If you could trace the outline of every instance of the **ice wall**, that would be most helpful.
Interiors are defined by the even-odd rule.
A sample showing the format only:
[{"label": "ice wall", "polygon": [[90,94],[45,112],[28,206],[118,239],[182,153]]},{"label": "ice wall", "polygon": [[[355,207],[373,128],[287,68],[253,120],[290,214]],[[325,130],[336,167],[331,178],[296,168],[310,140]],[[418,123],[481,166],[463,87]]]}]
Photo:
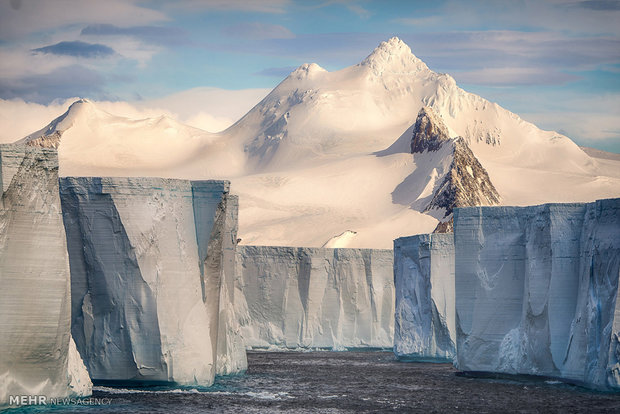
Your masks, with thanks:
[{"label": "ice wall", "polygon": [[59,181],[71,270],[72,294],[72,329],[76,344],[93,379],[97,381],[173,382],[183,384],[209,385],[213,382],[218,352],[217,345],[220,314],[220,287],[223,273],[224,249],[223,237],[226,233],[227,197],[230,183],[222,181],[193,181],[153,178],[127,178],[67,177]]},{"label": "ice wall", "polygon": [[455,217],[455,276],[457,331],[457,363],[460,370],[542,375],[563,378],[601,389],[620,389],[620,341],[620,308],[617,299],[620,264],[620,198],[585,204],[550,204],[530,207],[458,208]]},{"label": "ice wall", "polygon": [[394,276],[396,304],[395,309],[394,342],[394,352],[400,359],[413,359],[452,360],[456,354],[455,347],[456,342],[454,298],[454,238],[452,233],[436,233],[401,238],[394,240]]},{"label": "ice wall", "polygon": [[393,285],[393,252],[388,250],[305,248],[258,246],[238,246],[237,253],[238,292],[242,293],[239,298],[235,297],[236,306],[242,321],[242,331],[247,347],[315,348],[376,347],[393,347],[394,290]]},{"label": "ice wall", "polygon": [[70,321],[70,275],[58,188],[58,164],[56,151],[15,145],[0,145],[0,181],[2,188],[0,207],[0,407],[8,404],[10,395],[41,395],[49,398],[91,395],[91,381],[71,338]]},{"label": "ice wall", "polygon": [[247,369],[247,358],[239,321],[234,307],[235,297],[242,294],[235,289],[236,267],[235,255],[237,247],[238,217],[238,196],[228,195],[222,242],[223,263],[222,267],[223,271],[220,295],[219,324],[217,347],[216,375],[224,375],[242,372]]}]

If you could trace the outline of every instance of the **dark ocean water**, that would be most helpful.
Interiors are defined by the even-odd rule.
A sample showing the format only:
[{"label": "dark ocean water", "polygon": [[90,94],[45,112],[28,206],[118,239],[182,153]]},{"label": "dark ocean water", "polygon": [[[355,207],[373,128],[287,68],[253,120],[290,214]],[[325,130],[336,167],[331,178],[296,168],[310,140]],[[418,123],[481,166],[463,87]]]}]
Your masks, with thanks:
[{"label": "dark ocean water", "polygon": [[620,413],[620,394],[600,393],[554,381],[529,379],[486,379],[458,376],[451,364],[438,364],[418,362],[398,362],[391,352],[372,352],[366,351],[320,352],[248,352],[249,368],[245,375],[218,378],[214,386],[206,389],[169,387],[127,388],[95,387],[92,399],[84,401],[99,405],[31,406],[8,412],[13,413],[231,413],[299,413],[422,412],[426,413],[461,412],[490,413],[514,412],[521,413],[615,413]]}]

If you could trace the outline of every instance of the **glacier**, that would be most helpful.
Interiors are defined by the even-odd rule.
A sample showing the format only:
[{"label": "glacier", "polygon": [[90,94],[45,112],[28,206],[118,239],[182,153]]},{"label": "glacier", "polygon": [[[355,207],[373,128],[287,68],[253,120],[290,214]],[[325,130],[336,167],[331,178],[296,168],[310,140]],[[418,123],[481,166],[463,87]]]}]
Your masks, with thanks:
[{"label": "glacier", "polygon": [[[195,181],[155,178],[95,177],[65,177],[60,180],[60,191],[71,271],[72,313],[72,330],[77,346],[93,380],[100,382],[170,382],[180,384],[211,385],[217,371],[228,372],[244,367],[243,361],[231,365],[230,358],[221,358],[220,368],[216,368],[218,356],[227,354],[229,350],[218,348],[218,335],[227,328],[220,327],[221,307],[231,306],[222,302],[220,287],[225,279],[234,276],[230,267],[224,271],[236,244],[231,239],[236,231],[236,211],[228,212],[229,181]],[[226,325],[232,330],[230,344],[234,345],[234,336],[238,328],[233,324]],[[237,208],[236,199],[231,198],[232,211]]]},{"label": "glacier", "polygon": [[393,347],[394,318],[393,257],[392,250],[343,249],[263,246],[237,246],[237,282],[239,297],[235,296],[237,311],[241,322],[244,341],[249,348],[322,348],[341,349],[361,347]]},{"label": "glacier", "polygon": [[58,159],[56,150],[26,147],[21,145],[0,145],[0,182],[2,189],[0,210],[0,407],[10,404],[10,396],[33,395],[55,398],[89,396],[92,391],[91,381],[71,336],[71,291],[69,267],[58,186]]},{"label": "glacier", "polygon": [[399,238],[394,241],[394,268],[395,302],[394,352],[399,359],[410,360],[419,360],[452,361],[456,354],[455,346],[456,338],[454,274],[454,238],[452,233],[435,233]]},{"label": "glacier", "polygon": [[455,293],[457,341],[457,365],[460,370],[536,375],[556,377],[597,389],[620,390],[620,305],[617,301],[620,270],[620,199],[607,199],[589,203],[553,204],[525,207],[480,207],[455,209]]}]

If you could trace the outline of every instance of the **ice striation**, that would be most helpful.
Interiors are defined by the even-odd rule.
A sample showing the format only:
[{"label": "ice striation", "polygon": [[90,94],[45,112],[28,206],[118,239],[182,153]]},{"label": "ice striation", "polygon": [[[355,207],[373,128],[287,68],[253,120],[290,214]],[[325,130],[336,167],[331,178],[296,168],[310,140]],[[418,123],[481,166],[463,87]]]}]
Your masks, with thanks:
[{"label": "ice striation", "polygon": [[439,234],[435,233],[401,238],[394,240],[394,276],[396,304],[395,309],[394,342],[394,353],[401,359],[452,361],[456,354],[455,346],[456,340],[455,320],[454,273],[454,239],[452,233]]},{"label": "ice striation", "polygon": [[239,201],[237,195],[226,195],[227,202],[225,219],[222,237],[222,280],[220,290],[219,324],[217,346],[216,375],[225,375],[243,372],[247,369],[247,360],[244,341],[242,336],[240,323],[235,310],[235,297],[243,294],[236,287],[236,258],[238,223],[238,209]]},{"label": "ice striation", "polygon": [[[71,269],[72,299],[72,330],[77,346],[94,381],[127,382],[172,382],[180,384],[211,385],[214,379],[218,355],[225,355],[228,350],[218,349],[219,324],[222,307],[230,307],[220,289],[223,280],[232,275],[230,265],[230,250],[234,245],[223,239],[234,232],[228,228],[237,217],[228,211],[229,183],[225,181],[192,181],[154,178],[66,177],[59,182]],[[236,370],[229,359],[223,358],[219,372]]]},{"label": "ice striation", "polygon": [[557,377],[600,389],[620,390],[620,304],[617,299],[620,270],[620,199],[607,199],[585,204],[550,204],[528,207],[483,207],[455,209],[455,274],[458,368],[465,371],[480,371]]},{"label": "ice striation", "polygon": [[353,347],[393,347],[394,301],[393,278],[393,254],[391,250],[306,248],[260,246],[238,246],[237,254],[238,290],[242,295],[236,303],[242,325],[243,336],[248,347],[265,348],[322,348],[343,349]]},{"label": "ice striation", "polygon": [[0,407],[10,404],[10,396],[35,395],[51,398],[86,396],[91,394],[91,382],[71,336],[71,292],[69,267],[58,186],[58,158],[55,150],[26,147],[22,145],[0,145],[0,182],[2,186],[0,205]]}]

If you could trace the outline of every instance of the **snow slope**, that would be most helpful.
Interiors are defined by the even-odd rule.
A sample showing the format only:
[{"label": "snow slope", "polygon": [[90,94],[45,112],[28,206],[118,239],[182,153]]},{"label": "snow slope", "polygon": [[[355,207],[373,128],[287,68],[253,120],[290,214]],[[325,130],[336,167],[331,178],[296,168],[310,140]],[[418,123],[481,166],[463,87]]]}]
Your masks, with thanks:
[{"label": "snow slope", "polygon": [[88,101],[77,101],[64,116],[23,140],[40,145],[58,140],[62,175],[142,175],[198,179],[223,178],[232,180],[232,190],[240,196],[240,237],[243,244],[321,246],[349,230],[348,236],[338,243],[339,247],[391,248],[393,238],[432,231],[442,216],[436,211],[423,211],[438,190],[439,179],[452,163],[451,151],[426,151],[411,155],[411,141],[417,114],[423,106],[430,107],[445,124],[450,138],[462,137],[488,174],[504,205],[522,205],[556,202],[588,201],[620,195],[620,161],[590,157],[568,138],[555,132],[542,130],[495,104],[459,88],[451,76],[433,72],[398,38],[381,43],[362,63],[330,73],[316,64],[304,64],[294,71],[247,114],[224,132],[213,134],[180,124],[168,118],[133,120],[107,114]]}]

